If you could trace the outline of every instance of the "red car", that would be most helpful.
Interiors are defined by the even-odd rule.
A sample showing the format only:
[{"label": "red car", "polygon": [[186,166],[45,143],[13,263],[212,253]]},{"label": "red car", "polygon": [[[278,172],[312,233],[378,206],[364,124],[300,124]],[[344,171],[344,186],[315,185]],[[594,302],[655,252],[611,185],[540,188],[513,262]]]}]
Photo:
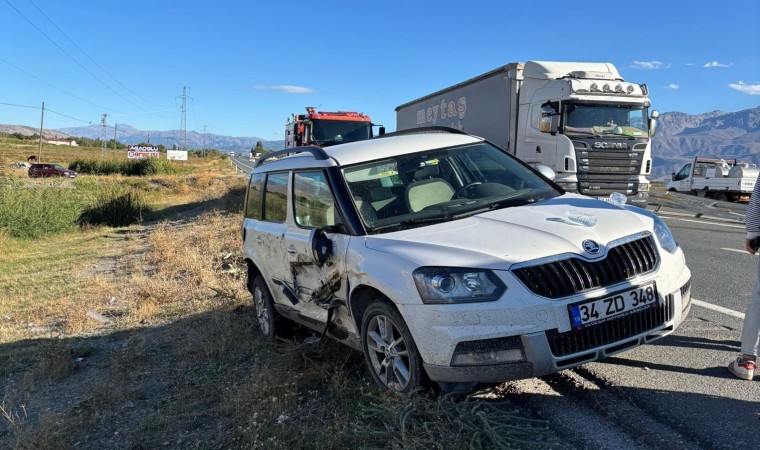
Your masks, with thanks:
[{"label": "red car", "polygon": [[43,177],[48,177],[59,176],[73,178],[77,177],[77,172],[69,170],[58,164],[40,163],[34,163],[28,170],[28,174],[30,178]]}]

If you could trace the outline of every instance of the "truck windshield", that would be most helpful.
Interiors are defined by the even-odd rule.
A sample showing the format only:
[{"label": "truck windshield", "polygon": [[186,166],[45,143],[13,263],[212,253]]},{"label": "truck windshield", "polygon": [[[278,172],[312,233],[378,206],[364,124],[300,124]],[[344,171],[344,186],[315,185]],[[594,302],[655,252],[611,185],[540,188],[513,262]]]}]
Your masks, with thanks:
[{"label": "truck windshield", "polygon": [[393,157],[346,167],[342,169],[344,177],[358,213],[370,233],[381,233],[459,219],[494,210],[533,203],[562,195],[542,178],[516,159],[490,144],[479,143],[470,145],[436,149]]},{"label": "truck windshield", "polygon": [[326,146],[370,139],[371,125],[369,122],[358,122],[339,120],[321,120],[313,120],[312,125],[312,135],[314,140],[321,146]]},{"label": "truck windshield", "polygon": [[569,136],[597,137],[602,136],[606,138],[631,138],[648,137],[649,133],[647,120],[648,112],[646,107],[637,106],[574,104],[565,104],[563,118],[563,133]]}]

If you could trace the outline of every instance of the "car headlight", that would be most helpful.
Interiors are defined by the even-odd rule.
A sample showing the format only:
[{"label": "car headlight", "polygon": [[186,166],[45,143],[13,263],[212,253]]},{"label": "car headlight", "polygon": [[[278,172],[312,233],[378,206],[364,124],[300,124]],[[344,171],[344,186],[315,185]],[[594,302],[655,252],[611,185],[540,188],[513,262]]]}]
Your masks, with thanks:
[{"label": "car headlight", "polygon": [[419,293],[424,303],[432,304],[478,302],[494,301],[501,297],[506,290],[504,283],[490,270],[448,267],[420,267],[413,272],[414,280]]},{"label": "car headlight", "polygon": [[654,225],[654,233],[661,247],[672,254],[678,249],[679,245],[666,224],[659,216],[643,208],[629,205],[625,205],[625,209],[630,212],[643,215],[652,218]]},{"label": "car headlight", "polygon": [[677,250],[678,244],[668,227],[661,218],[653,214],[654,224],[654,232],[661,246],[667,251],[672,254]]}]

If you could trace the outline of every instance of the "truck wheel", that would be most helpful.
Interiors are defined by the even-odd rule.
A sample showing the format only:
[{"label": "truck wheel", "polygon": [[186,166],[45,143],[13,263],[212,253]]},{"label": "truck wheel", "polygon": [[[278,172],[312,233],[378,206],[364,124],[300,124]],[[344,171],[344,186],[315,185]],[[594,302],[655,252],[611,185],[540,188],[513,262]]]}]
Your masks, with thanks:
[{"label": "truck wheel", "polygon": [[361,331],[362,347],[370,372],[377,383],[381,388],[399,392],[409,392],[421,387],[423,383],[423,370],[422,361],[408,328],[398,312],[394,308],[384,301],[377,301],[368,307],[363,317]]},{"label": "truck wheel", "polygon": [[256,317],[261,332],[267,340],[274,340],[281,328],[280,323],[282,319],[274,308],[271,294],[262,276],[258,275],[253,282],[252,294]]},{"label": "truck wheel", "polygon": [[718,193],[715,195],[715,199],[719,201],[730,201],[729,196],[725,193]]}]

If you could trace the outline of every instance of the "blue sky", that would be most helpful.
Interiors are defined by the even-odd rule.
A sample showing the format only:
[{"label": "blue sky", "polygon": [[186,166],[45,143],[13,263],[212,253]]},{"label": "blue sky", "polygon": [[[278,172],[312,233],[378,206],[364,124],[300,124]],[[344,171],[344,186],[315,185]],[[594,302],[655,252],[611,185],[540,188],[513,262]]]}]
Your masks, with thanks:
[{"label": "blue sky", "polygon": [[349,1],[290,2],[267,0],[235,1],[132,0],[125,2],[85,0],[0,0],[0,123],[39,126],[41,102],[45,102],[45,128],[58,128],[100,123],[102,113],[108,113],[107,125],[126,124],[145,130],[179,130],[182,87],[189,86],[186,121],[188,130],[234,136],[254,136],[267,140],[282,139],[285,119],[311,105],[326,111],[362,111],[390,131],[395,129],[395,106],[511,62],[535,60],[613,62],[626,80],[648,84],[654,110],[698,114],[716,110],[737,111],[760,106],[760,1],[650,1],[620,2],[587,0],[565,1]]}]

